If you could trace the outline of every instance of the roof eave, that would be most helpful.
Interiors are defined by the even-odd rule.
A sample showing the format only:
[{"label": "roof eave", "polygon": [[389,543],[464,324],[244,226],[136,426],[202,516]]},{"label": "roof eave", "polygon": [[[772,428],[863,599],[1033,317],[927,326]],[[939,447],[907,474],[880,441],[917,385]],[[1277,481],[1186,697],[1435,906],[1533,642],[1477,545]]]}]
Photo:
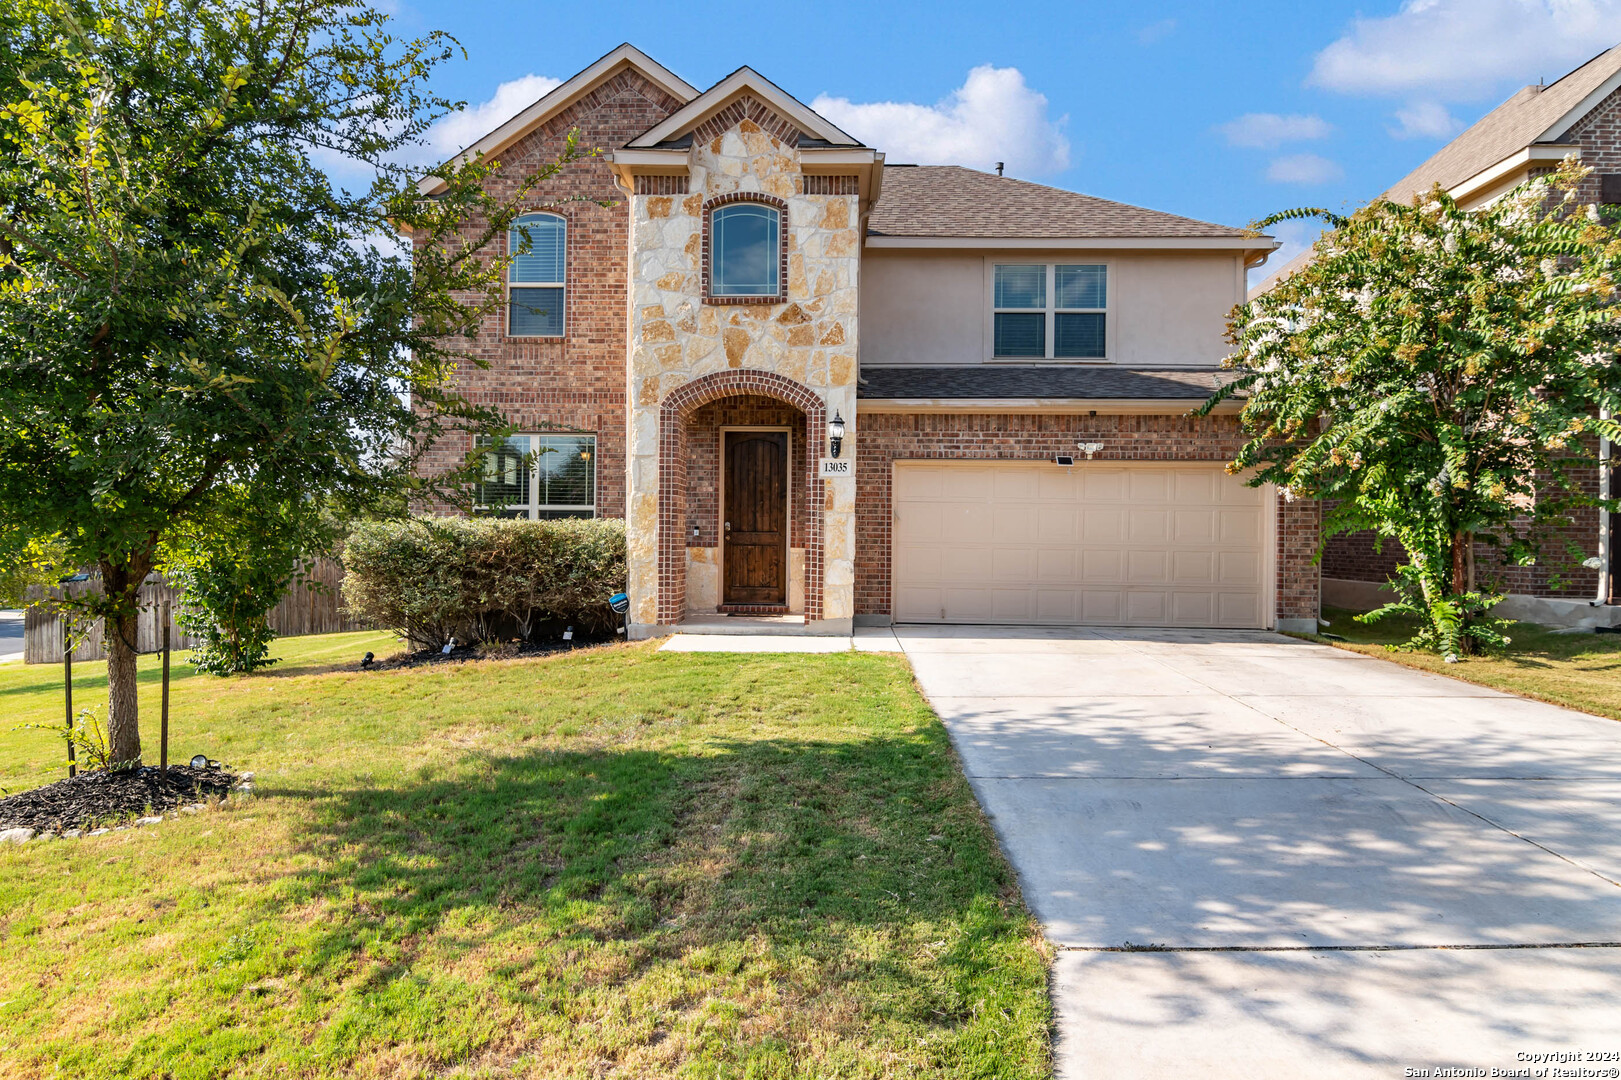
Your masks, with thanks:
[{"label": "roof eave", "polygon": [[[1182,398],[858,398],[857,413],[1019,413],[1074,414],[1078,413],[1182,415],[1202,406],[1208,401],[1208,395]],[[1230,399],[1218,404],[1211,412],[1219,414],[1232,414],[1241,412],[1242,401]]]},{"label": "roof eave", "polygon": [[950,236],[900,236],[885,234],[869,234],[864,245],[869,248],[918,249],[1082,250],[1120,249],[1274,251],[1282,244],[1274,238],[1264,235],[1252,237],[1241,236],[1193,237],[1169,236],[1091,237],[972,237]]}]

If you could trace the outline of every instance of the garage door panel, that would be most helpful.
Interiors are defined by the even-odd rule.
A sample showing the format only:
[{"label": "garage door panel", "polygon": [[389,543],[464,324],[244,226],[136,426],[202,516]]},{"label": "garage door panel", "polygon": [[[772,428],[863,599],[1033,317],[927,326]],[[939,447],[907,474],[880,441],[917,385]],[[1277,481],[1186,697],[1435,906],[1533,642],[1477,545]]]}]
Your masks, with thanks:
[{"label": "garage door panel", "polygon": [[1089,506],[1082,510],[1081,540],[1087,544],[1096,543],[1121,542],[1127,540],[1127,513],[1124,507],[1105,507],[1093,508]]},{"label": "garage door panel", "polygon": [[1261,535],[1261,522],[1255,508],[1244,510],[1221,510],[1218,514],[1218,537],[1221,543],[1248,546],[1258,543]]},{"label": "garage door panel", "polygon": [[1213,501],[1214,476],[1207,470],[1193,470],[1179,469],[1173,474],[1174,498],[1180,504],[1205,506]]},{"label": "garage door panel", "polygon": [[1208,545],[1216,539],[1217,524],[1213,511],[1204,507],[1174,511],[1174,519],[1173,540],[1180,545]]},{"label": "garage door panel", "polygon": [[1017,583],[1027,586],[1034,581],[1037,575],[1037,551],[1032,547],[1009,547],[999,546],[991,550],[990,566],[993,581],[997,583]]},{"label": "garage door panel", "polygon": [[1069,587],[1080,581],[1079,564],[1080,551],[1074,547],[1044,547],[1037,552],[1036,582],[1045,587]]},{"label": "garage door panel", "polygon": [[896,467],[894,488],[895,516],[894,580],[896,617],[904,621],[1244,627],[1267,626],[1264,582],[1267,492],[1246,487],[1215,465],[1095,464],[1063,468],[1045,462],[1013,465],[968,463]]},{"label": "garage door panel", "polygon": [[1124,581],[1125,551],[1116,549],[1105,549],[1083,548],[1081,554],[1083,572],[1082,579],[1087,582],[1108,583],[1118,583]]},{"label": "garage door panel", "polygon": [[997,543],[1034,543],[1038,538],[1038,513],[1035,503],[999,504],[986,515],[991,524],[991,539]]},{"label": "garage door panel", "polygon": [[1171,539],[1171,511],[1167,509],[1155,509],[1131,508],[1128,512],[1128,539],[1135,543],[1163,544]]},{"label": "garage door panel", "polygon": [[1036,540],[1043,545],[1059,544],[1074,545],[1080,538],[1080,528],[1081,512],[1072,505],[1043,505],[1037,506],[1037,521]]},{"label": "garage door panel", "polygon": [[1166,583],[1170,580],[1169,565],[1169,551],[1134,549],[1127,553],[1127,581],[1132,584],[1157,584]]},{"label": "garage door panel", "polygon": [[1172,571],[1171,575],[1172,581],[1179,585],[1186,584],[1213,585],[1217,583],[1216,572],[1218,553],[1207,550],[1179,550],[1171,552]]},{"label": "garage door panel", "polygon": [[1172,500],[1171,486],[1172,474],[1166,469],[1129,469],[1124,471],[1128,478],[1127,486],[1130,501],[1140,504],[1148,503],[1167,504]]}]

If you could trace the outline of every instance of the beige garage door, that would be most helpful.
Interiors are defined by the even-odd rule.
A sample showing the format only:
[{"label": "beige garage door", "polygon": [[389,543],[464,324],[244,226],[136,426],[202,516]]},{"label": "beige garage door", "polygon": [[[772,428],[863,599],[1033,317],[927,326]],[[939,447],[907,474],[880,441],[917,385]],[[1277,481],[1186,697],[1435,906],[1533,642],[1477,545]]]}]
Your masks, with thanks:
[{"label": "beige garage door", "polygon": [[1215,463],[1084,463],[1069,467],[1044,463],[902,463],[895,466],[893,555],[895,618],[902,622],[961,622],[1251,628],[1267,626],[1266,491],[1242,485]]}]

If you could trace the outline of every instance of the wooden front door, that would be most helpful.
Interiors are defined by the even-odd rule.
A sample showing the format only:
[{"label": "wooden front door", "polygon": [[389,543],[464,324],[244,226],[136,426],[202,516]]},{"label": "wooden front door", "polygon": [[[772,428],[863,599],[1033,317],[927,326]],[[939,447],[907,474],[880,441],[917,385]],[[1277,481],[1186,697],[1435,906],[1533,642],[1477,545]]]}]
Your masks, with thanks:
[{"label": "wooden front door", "polygon": [[723,495],[723,575],[722,604],[780,604],[786,603],[788,436],[784,431],[728,431],[724,433],[725,489]]}]

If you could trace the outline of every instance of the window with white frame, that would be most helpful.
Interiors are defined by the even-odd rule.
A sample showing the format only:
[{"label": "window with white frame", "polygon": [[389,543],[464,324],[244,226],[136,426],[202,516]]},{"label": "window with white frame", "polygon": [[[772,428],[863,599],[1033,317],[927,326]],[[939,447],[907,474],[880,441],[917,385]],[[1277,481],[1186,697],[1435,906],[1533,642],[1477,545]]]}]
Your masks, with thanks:
[{"label": "window with white frame", "polygon": [[994,265],[992,355],[999,359],[1104,359],[1107,355],[1108,268],[1101,264],[1061,264],[1017,263]]},{"label": "window with white frame", "polygon": [[494,444],[481,440],[480,447],[485,449],[480,477],[474,496],[480,510],[501,517],[546,519],[596,516],[595,498],[596,436],[589,434],[511,435]]},{"label": "window with white frame", "polygon": [[565,318],[566,222],[560,215],[536,212],[519,217],[509,231],[508,251],[514,255],[508,273],[508,335],[516,337],[559,337],[564,334]]}]

